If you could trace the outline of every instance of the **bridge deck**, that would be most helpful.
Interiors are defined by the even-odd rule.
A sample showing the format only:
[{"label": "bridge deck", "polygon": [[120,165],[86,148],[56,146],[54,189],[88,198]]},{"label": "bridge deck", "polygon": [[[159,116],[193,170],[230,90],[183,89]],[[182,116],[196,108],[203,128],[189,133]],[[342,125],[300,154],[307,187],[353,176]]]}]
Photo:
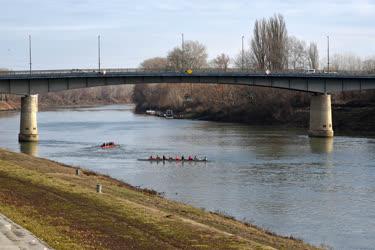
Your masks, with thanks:
[{"label": "bridge deck", "polygon": [[182,83],[215,84],[246,85],[286,89],[300,91],[318,93],[326,93],[357,90],[375,89],[375,74],[333,73],[276,72],[270,73],[241,71],[229,70],[225,72],[221,71],[207,70],[195,71],[191,74],[173,71],[149,71],[137,69],[106,69],[99,71],[92,69],[74,69],[72,70],[56,70],[34,71],[14,71],[0,72],[0,93],[25,94],[32,94],[59,91],[71,89],[83,88],[108,85],[156,83]]}]

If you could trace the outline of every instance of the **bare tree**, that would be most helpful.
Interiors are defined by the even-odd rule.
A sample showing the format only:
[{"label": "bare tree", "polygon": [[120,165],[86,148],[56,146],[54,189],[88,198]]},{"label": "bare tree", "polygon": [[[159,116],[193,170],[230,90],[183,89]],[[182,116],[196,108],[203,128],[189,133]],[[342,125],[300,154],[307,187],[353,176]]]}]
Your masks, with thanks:
[{"label": "bare tree", "polygon": [[273,70],[281,70],[287,67],[287,41],[288,41],[286,25],[284,19],[282,15],[275,15],[267,20],[266,19],[256,20],[254,27],[253,33],[253,37],[251,41],[251,49],[254,57],[254,61],[256,64],[256,68],[262,70],[268,69]]},{"label": "bare tree", "polygon": [[342,71],[342,70],[347,71],[360,71],[362,68],[362,62],[361,58],[353,54],[348,53],[346,54],[334,54],[331,60],[331,70]]},{"label": "bare tree", "polygon": [[271,70],[284,70],[287,66],[287,41],[288,39],[286,25],[283,16],[279,14],[277,16],[276,13],[273,17],[269,18],[267,25],[267,38],[266,40],[268,45],[267,58],[267,64],[268,62],[267,68]]},{"label": "bare tree", "polygon": [[177,47],[176,47],[171,51],[169,52],[167,58],[168,64],[172,69],[177,70],[182,70],[183,68],[183,53],[181,48]]},{"label": "bare tree", "polygon": [[180,47],[176,47],[171,51],[169,52],[167,57],[168,63],[170,67],[176,70],[187,69],[197,69],[207,67],[208,63],[207,64],[207,59],[208,55],[206,51],[206,47],[202,44],[197,41],[187,41],[184,46],[183,51]]},{"label": "bare tree", "polygon": [[156,57],[148,59],[147,59],[143,61],[140,65],[141,68],[146,70],[163,69],[167,69],[168,65],[168,62],[166,58],[162,57]]},{"label": "bare tree", "polygon": [[310,42],[310,44],[308,50],[308,59],[310,64],[310,68],[313,69],[318,69],[319,67],[319,54],[317,46],[318,45],[314,42]]},{"label": "bare tree", "polygon": [[306,50],[306,45],[304,41],[300,40],[293,36],[292,36],[288,38],[288,68],[294,69],[304,69],[308,63],[308,56]]},{"label": "bare tree", "polygon": [[368,73],[375,73],[375,57],[374,57],[366,59],[362,63],[362,70],[367,72]]},{"label": "bare tree", "polygon": [[230,59],[231,58],[227,55],[223,53],[219,55],[214,59],[211,61],[213,62],[211,62],[214,68],[220,69],[224,71],[226,71],[229,65]]},{"label": "bare tree", "polygon": [[267,31],[266,33],[267,26],[267,22],[264,18],[260,20],[256,20],[253,31],[253,37],[251,41],[251,49],[256,68],[256,69],[260,70],[264,70],[266,69],[267,51]]},{"label": "bare tree", "polygon": [[[258,63],[257,63],[254,55],[252,51],[253,50],[245,50],[244,53],[244,59],[243,61],[244,65],[244,69],[259,69],[258,67]],[[236,68],[242,68],[242,52],[241,52],[237,54],[233,60],[233,63]]]}]

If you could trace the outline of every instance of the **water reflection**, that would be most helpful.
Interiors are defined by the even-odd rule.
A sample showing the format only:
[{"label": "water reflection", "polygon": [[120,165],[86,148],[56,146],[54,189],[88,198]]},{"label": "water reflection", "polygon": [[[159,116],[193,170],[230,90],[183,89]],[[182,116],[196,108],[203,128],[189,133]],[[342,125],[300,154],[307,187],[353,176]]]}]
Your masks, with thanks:
[{"label": "water reflection", "polygon": [[310,144],[311,152],[314,153],[320,154],[323,153],[329,153],[333,152],[334,146],[333,147],[334,138],[310,138],[309,142]]},{"label": "water reflection", "polygon": [[287,137],[282,135],[269,133],[270,134],[261,134],[256,137],[251,143],[255,146],[254,151],[255,151],[257,155],[265,157],[273,157],[277,156],[280,157],[284,155],[287,151],[287,146],[290,141]]},{"label": "water reflection", "polygon": [[18,115],[18,112],[16,111],[1,111],[0,114],[0,118],[8,118],[13,117]]},{"label": "water reflection", "polygon": [[20,148],[20,150],[22,153],[37,157],[38,157],[38,143],[36,142],[23,142],[19,144]]}]

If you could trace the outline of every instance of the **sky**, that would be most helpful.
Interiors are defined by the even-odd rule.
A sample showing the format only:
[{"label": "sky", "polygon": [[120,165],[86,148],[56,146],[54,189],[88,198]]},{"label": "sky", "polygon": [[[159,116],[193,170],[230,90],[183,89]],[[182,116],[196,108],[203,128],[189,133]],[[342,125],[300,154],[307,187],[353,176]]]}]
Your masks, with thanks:
[{"label": "sky", "polygon": [[233,57],[241,51],[241,36],[245,36],[247,48],[249,45],[255,20],[279,13],[284,16],[289,34],[308,42],[312,41],[317,42],[321,57],[326,57],[327,43],[327,36],[330,36],[330,53],[352,53],[365,58],[375,55],[375,0],[361,0],[351,1],[343,0],[285,1],[267,0],[256,1],[246,0],[140,0],[134,1],[120,0],[0,0],[1,11],[0,20],[0,67],[16,70],[25,70],[29,68],[28,35],[32,36],[32,61],[33,69],[53,69],[96,68],[98,63],[97,48],[97,35],[101,35],[101,62],[103,68],[136,68],[145,59],[157,56],[166,56],[169,51],[181,44],[181,33],[184,33],[185,40],[194,40],[203,43],[207,48],[210,59],[221,53],[226,53]]}]

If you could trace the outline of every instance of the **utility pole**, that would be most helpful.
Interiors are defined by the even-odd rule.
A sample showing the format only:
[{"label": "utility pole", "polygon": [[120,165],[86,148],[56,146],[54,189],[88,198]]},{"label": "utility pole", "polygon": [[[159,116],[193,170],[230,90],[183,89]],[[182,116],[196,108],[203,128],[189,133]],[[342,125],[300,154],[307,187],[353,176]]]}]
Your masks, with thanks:
[{"label": "utility pole", "polygon": [[244,69],[244,35],[242,35],[242,72]]},{"label": "utility pole", "polygon": [[181,41],[182,45],[181,43],[182,55],[181,66],[181,70],[183,70],[185,65],[184,66],[185,62],[185,57],[184,59],[185,55],[184,56],[185,52],[184,39],[184,35],[182,32],[181,37],[182,40]]},{"label": "utility pole", "polygon": [[29,71],[31,75],[32,69],[32,59],[31,44],[31,35],[29,35]]},{"label": "utility pole", "polygon": [[98,35],[98,69],[99,73],[101,69],[101,57],[100,42],[100,35]]},{"label": "utility pole", "polygon": [[327,36],[327,70],[329,74],[330,71],[330,43],[329,36]]}]

